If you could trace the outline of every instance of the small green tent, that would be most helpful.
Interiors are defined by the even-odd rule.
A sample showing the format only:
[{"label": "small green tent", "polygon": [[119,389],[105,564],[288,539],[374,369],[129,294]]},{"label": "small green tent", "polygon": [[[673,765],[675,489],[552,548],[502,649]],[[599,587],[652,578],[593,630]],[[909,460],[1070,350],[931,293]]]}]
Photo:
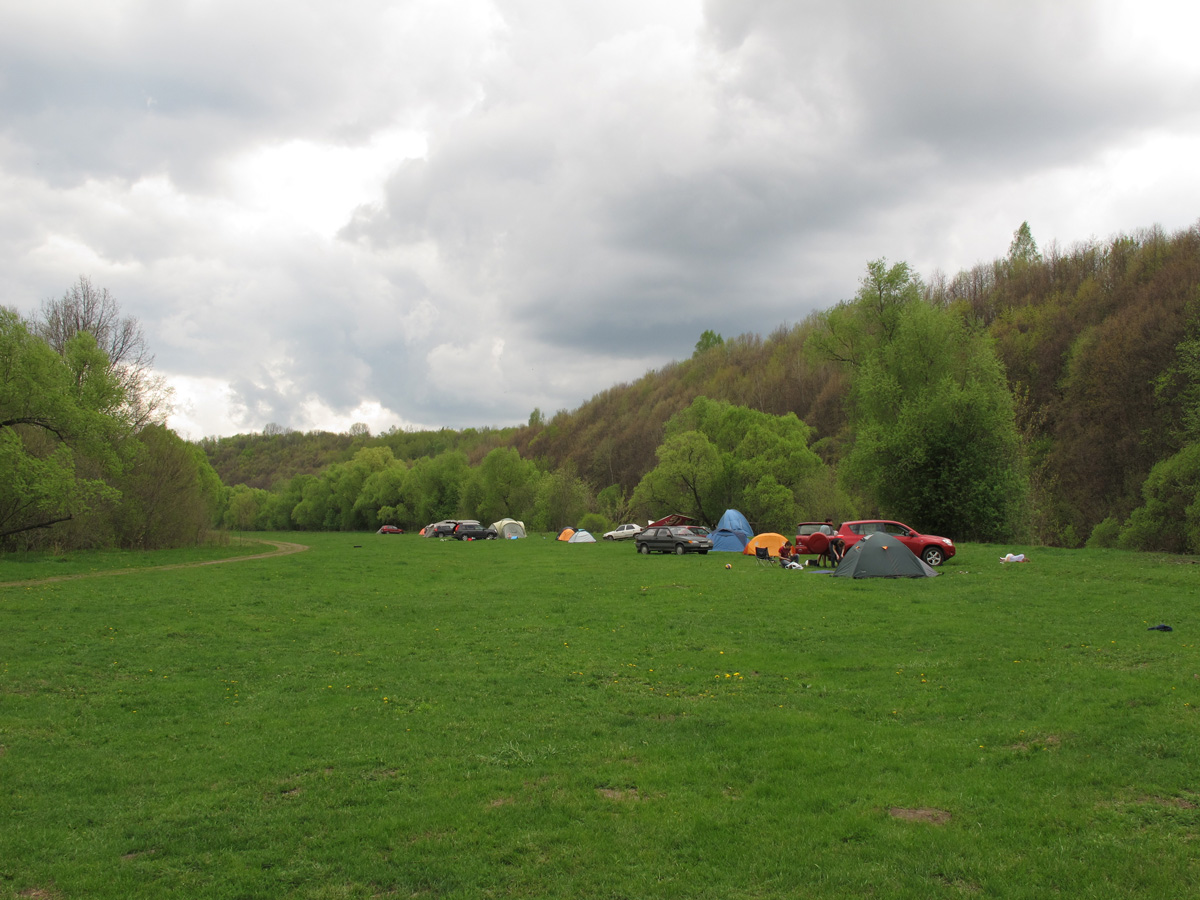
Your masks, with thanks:
[{"label": "small green tent", "polygon": [[836,577],[868,578],[873,577],[933,577],[940,574],[915,555],[896,536],[883,533],[872,533],[853,545],[832,574]]}]

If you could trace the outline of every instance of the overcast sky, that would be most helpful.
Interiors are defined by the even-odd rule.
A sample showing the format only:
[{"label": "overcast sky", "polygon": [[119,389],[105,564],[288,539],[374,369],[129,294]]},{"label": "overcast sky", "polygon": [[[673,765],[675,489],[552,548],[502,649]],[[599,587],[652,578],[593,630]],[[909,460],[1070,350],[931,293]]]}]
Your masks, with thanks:
[{"label": "overcast sky", "polygon": [[1172,232],[1200,221],[1200,7],[1192,0],[956,0],[898,3],[893,0],[610,0],[594,3],[531,0],[0,0],[0,303],[29,314],[84,275],[141,321],[159,370],[177,390],[173,426],[187,438],[261,430],[269,422],[301,430],[506,425],[581,404],[598,391],[690,354],[702,331],[764,334],[854,294],[867,261],[881,257],[948,274],[1005,254],[1015,229],[1027,219],[1038,243],[1071,244],[1157,224]]}]

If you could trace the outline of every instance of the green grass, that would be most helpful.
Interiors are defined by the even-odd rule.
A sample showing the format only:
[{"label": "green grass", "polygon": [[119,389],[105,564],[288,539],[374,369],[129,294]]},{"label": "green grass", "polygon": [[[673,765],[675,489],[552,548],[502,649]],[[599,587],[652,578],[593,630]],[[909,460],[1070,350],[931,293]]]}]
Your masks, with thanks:
[{"label": "green grass", "polygon": [[[758,567],[753,560],[727,555],[639,558],[630,545],[567,545],[543,539],[462,544],[401,535],[275,535],[312,546],[305,554],[0,589],[0,897],[301,898],[439,897],[704,898],[1200,897],[1200,669],[1194,601],[1200,570],[1189,557],[965,545],[937,579],[853,581]],[[1030,564],[1000,566],[1007,549],[1028,551]]]},{"label": "green grass", "polygon": [[234,536],[224,540],[216,540],[204,546],[171,550],[148,551],[80,550],[59,553],[47,551],[33,552],[0,553],[0,584],[18,581],[60,577],[91,576],[99,573],[187,564],[269,552],[274,548],[255,538]]}]

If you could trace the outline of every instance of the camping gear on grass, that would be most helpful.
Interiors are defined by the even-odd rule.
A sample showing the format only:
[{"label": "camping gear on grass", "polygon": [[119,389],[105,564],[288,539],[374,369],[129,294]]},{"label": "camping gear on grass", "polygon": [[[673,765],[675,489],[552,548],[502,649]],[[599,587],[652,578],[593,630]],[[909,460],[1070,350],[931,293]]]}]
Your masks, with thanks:
[{"label": "camping gear on grass", "polygon": [[567,540],[568,543],[596,543],[596,539],[587,530],[577,530]]}]

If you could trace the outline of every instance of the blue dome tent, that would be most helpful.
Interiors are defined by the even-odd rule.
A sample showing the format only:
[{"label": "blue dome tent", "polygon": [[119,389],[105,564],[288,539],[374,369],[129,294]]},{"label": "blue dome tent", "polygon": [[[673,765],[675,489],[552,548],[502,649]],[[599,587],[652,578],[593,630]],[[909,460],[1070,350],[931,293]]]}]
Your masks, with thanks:
[{"label": "blue dome tent", "polygon": [[754,534],[753,530],[744,515],[736,510],[730,509],[725,511],[714,530],[710,535],[713,542],[713,550],[718,551],[742,553],[747,543]]}]

